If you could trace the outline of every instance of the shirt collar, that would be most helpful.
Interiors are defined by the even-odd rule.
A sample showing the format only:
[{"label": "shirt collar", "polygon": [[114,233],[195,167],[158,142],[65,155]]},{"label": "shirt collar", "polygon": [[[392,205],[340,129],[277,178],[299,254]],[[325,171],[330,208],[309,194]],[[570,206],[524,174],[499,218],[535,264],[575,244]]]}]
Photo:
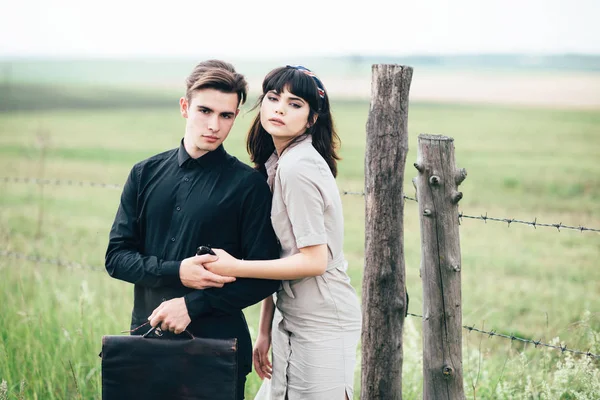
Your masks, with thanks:
[{"label": "shirt collar", "polygon": [[280,157],[275,150],[270,157],[265,163],[265,167],[267,170],[275,164],[277,164],[280,158],[286,154],[292,149],[297,146],[301,145],[312,145],[312,135],[306,134],[299,138],[287,147],[286,147],[281,156]]},{"label": "shirt collar", "polygon": [[218,148],[213,151],[211,151],[196,159],[193,159],[188,153],[184,146],[183,138],[179,147],[177,156],[178,160],[178,164],[180,168],[185,167],[191,168],[193,166],[199,166],[204,168],[208,166],[220,163],[226,159],[227,154],[222,144]]},{"label": "shirt collar", "polygon": [[282,153],[280,158],[290,151],[295,147],[298,146],[302,147],[308,144],[308,145],[312,145],[312,135],[308,134],[305,134],[300,137],[295,141],[287,147],[285,149]]},{"label": "shirt collar", "polygon": [[280,159],[282,157],[295,147],[297,146],[301,147],[307,145],[312,145],[312,136],[308,134],[303,137],[301,137],[286,148],[282,153],[281,157],[274,151],[269,158],[265,163],[265,167],[267,174],[267,181],[272,191],[273,189],[273,184],[278,165]]}]

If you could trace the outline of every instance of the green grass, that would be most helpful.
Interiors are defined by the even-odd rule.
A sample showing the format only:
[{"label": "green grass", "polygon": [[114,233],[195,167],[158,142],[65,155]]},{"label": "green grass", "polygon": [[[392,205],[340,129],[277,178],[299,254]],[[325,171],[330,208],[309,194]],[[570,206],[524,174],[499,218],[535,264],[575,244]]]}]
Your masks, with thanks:
[{"label": "green grass", "polygon": [[[467,214],[504,217],[600,228],[600,112],[429,104],[411,104],[405,190],[408,195],[415,193],[409,180],[414,176],[418,133],[444,134],[455,138],[457,166],[467,168],[468,178],[461,186],[464,196],[459,208]],[[461,226],[463,323],[548,342],[557,337],[570,348],[600,352],[596,333],[600,331],[600,268],[600,235],[590,232],[563,231],[465,219]],[[110,278],[102,271],[63,267],[0,256],[0,382],[6,381],[7,397],[33,399],[100,398],[101,376],[99,353],[102,335],[115,335],[129,326],[133,294],[131,285]],[[183,133],[183,123],[175,103],[172,107],[27,111],[0,114],[0,176],[56,178],[122,184],[133,162],[177,145]],[[108,234],[120,196],[119,189],[55,186],[0,182],[0,249],[102,267]],[[465,387],[469,398],[512,398],[511,391],[524,387],[523,376],[529,376],[536,391],[556,379],[556,363],[566,357],[554,350],[533,350],[519,343],[463,332]],[[342,190],[362,191],[367,102],[334,102],[335,119],[343,144],[338,184]],[[353,284],[360,294],[364,247],[364,202],[361,196],[343,196],[346,227],[345,248]],[[407,284],[411,297],[410,312],[421,313],[422,295],[419,273],[420,253],[419,223],[416,204],[405,203],[405,241]],[[420,320],[408,318],[405,333],[404,398],[421,398],[421,361]],[[243,113],[226,142],[226,149],[246,162],[244,135],[252,116]],[[257,330],[258,306],[246,310],[252,334]],[[261,383],[253,373],[249,378],[246,395],[251,399]],[[357,365],[355,392],[358,399],[360,375]],[[526,362],[518,354],[525,350]],[[580,385],[574,377],[572,388]]]}]

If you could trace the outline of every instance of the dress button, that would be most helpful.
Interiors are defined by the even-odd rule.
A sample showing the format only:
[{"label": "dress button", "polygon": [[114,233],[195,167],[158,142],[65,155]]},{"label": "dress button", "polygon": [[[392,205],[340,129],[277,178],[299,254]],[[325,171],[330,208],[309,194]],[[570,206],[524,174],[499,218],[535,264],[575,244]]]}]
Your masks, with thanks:
[{"label": "dress button", "polygon": [[188,176],[187,178],[186,176],[184,179],[185,182],[188,182],[189,180]]},{"label": "dress button", "polygon": [[176,208],[177,211],[180,211],[181,209],[180,205],[179,207],[178,205]]},{"label": "dress button", "polygon": [[172,237],[171,240],[173,242],[175,242],[176,239],[174,238],[176,237]]}]

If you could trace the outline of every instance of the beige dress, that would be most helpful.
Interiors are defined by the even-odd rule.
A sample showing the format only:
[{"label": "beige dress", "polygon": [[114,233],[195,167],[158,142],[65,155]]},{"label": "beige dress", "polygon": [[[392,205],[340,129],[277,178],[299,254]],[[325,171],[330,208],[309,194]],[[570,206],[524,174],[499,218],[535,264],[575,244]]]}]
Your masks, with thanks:
[{"label": "beige dress", "polygon": [[343,400],[345,394],[352,400],[357,347],[361,330],[361,314],[358,298],[346,272],[347,264],[342,251],[344,233],[342,205],[336,182],[326,162],[312,146],[312,138],[308,136],[285,150],[280,158],[275,154],[267,161],[266,166],[273,193],[273,202],[271,216],[273,226],[282,247],[281,258],[298,253],[300,248],[313,245],[327,244],[329,255],[327,270],[320,276],[282,282],[282,288],[276,293],[276,309],[272,328],[273,368],[271,387],[272,400],[284,400],[287,392],[288,400]]}]

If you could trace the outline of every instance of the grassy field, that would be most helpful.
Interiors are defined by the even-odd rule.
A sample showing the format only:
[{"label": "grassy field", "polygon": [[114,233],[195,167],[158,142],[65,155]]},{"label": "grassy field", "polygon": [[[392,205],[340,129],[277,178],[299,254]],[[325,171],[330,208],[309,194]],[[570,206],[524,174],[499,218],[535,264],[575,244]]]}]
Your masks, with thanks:
[{"label": "grassy field", "polygon": [[[131,285],[109,278],[102,268],[105,247],[120,194],[119,189],[0,182],[0,250],[75,262],[98,269],[72,268],[0,256],[0,383],[0,398],[38,399],[101,398],[100,349],[102,335],[115,335],[129,326],[133,293]],[[455,138],[457,166],[467,168],[468,177],[461,187],[464,197],[460,205],[465,214],[493,216],[600,228],[600,113],[596,111],[572,111],[415,103],[410,105],[408,166],[415,162],[418,133],[444,134]],[[488,330],[567,345],[571,348],[600,353],[600,234],[589,232],[565,231],[464,219],[461,229],[463,300],[463,323]],[[135,161],[178,145],[184,125],[176,107],[134,105],[117,109],[80,108],[76,110],[16,111],[0,115],[0,177],[34,177],[122,184]],[[464,332],[464,378],[468,398],[577,398],[569,390],[594,398],[600,379],[597,361],[590,365],[554,350],[534,349],[515,342]],[[334,102],[336,122],[343,144],[338,184],[341,190],[362,191],[367,102]],[[345,247],[353,284],[360,293],[364,244],[364,204],[362,196],[343,196],[346,225]],[[422,300],[419,272],[420,244],[417,205],[409,201],[405,207],[405,245],[410,311],[421,314]],[[421,364],[420,319],[408,317],[405,330],[404,399],[421,398]],[[252,116],[243,114],[226,143],[228,151],[247,162],[243,139]],[[261,383],[254,373],[249,378],[246,393],[251,400]],[[246,309],[253,336],[257,327],[258,307]],[[407,196],[415,194],[410,181],[417,171],[407,167],[405,186]],[[358,399],[360,373],[357,365],[355,392]]]}]

